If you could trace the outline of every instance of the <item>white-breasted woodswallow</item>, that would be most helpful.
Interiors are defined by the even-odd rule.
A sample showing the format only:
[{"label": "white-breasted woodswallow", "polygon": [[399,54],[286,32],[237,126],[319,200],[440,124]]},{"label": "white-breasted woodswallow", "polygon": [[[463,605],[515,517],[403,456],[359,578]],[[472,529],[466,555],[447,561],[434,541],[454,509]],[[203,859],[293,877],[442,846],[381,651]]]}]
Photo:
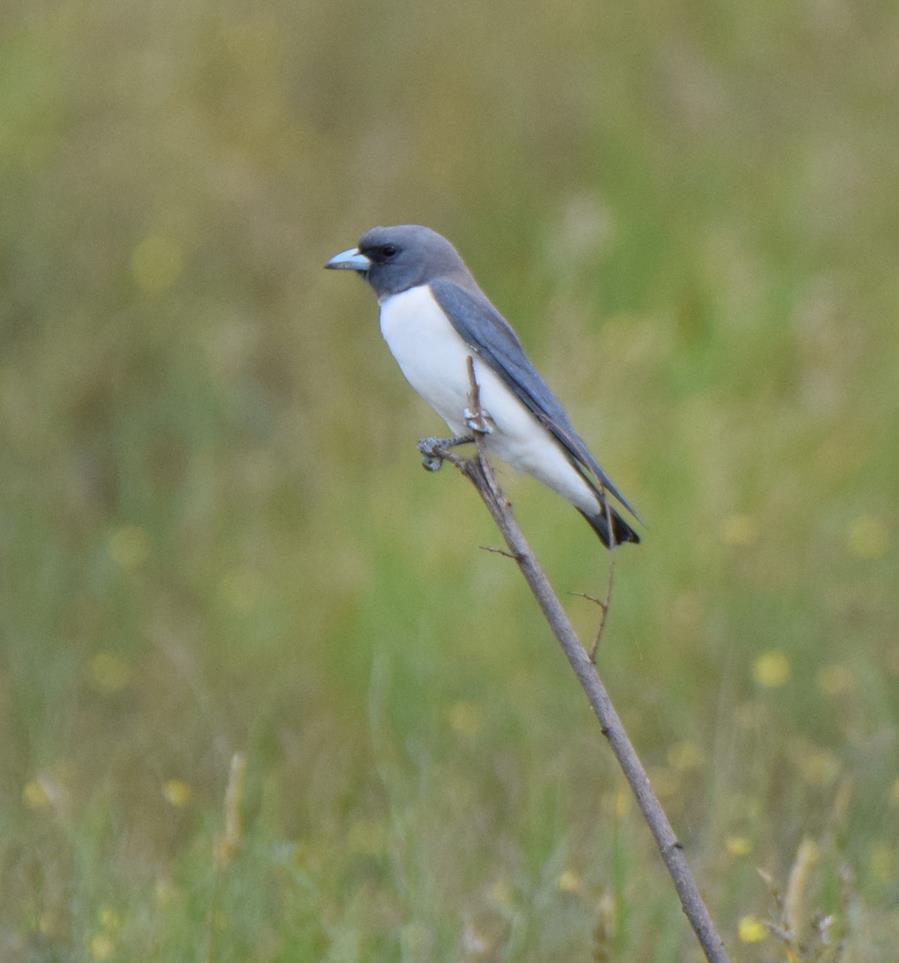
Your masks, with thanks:
[{"label": "white-breasted woodswallow", "polygon": [[[583,514],[606,546],[640,541],[638,534],[607,501],[608,493],[637,518],[636,514],[607,476],[572,425],[562,405],[528,359],[517,334],[484,294],[450,241],[428,228],[416,225],[377,227],[364,234],[356,247],[334,256],[325,267],[358,271],[379,297],[381,332],[407,380],[445,421],[457,439],[482,431],[487,451],[518,470],[531,475],[572,503]],[[470,392],[468,358],[473,357],[484,422],[475,423],[468,408]],[[610,540],[609,521],[614,529]]]}]

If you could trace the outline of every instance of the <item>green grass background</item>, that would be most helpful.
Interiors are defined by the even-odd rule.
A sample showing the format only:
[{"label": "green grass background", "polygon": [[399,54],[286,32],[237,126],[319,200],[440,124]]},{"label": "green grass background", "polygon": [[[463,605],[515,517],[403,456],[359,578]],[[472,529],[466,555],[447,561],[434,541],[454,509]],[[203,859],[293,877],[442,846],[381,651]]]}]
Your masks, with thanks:
[{"label": "green grass background", "polygon": [[[784,888],[802,838],[818,846],[803,889],[805,916],[830,912],[847,961],[893,961],[899,940],[899,692],[899,193],[897,189],[899,17],[890,2],[709,3],[373,3],[6,0],[0,44],[0,449],[3,635],[0,668],[0,959],[14,961],[675,961],[696,959],[694,944],[659,860],[580,692],[513,565],[477,549],[499,541],[473,491],[448,469],[433,477],[419,469],[414,440],[441,427],[403,382],[379,336],[371,293],[320,265],[374,223],[425,222],[451,237],[561,396],[588,442],[648,522],[643,547],[622,549],[600,669],[669,812],[735,960],[787,960],[783,945],[751,925],[774,912],[759,866]],[[608,561],[579,516],[535,485],[503,474],[520,520],[561,593],[602,591]],[[220,859],[225,787],[235,751],[248,761],[240,845]],[[586,639],[597,621],[589,603],[565,596]]]}]

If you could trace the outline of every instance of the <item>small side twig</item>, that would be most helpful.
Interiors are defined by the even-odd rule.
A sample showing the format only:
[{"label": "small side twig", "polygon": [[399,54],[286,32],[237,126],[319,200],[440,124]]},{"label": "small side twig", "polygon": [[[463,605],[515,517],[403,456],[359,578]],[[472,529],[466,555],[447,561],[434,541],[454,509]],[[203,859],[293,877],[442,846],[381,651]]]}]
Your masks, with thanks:
[{"label": "small side twig", "polygon": [[489,553],[501,555],[514,561],[518,561],[517,556],[503,549],[495,547],[482,545],[478,547],[484,551]]},{"label": "small side twig", "polygon": [[467,370],[470,388],[469,399],[470,410],[473,417],[476,440],[480,437],[482,441],[484,434],[488,433],[489,429],[485,415],[480,404],[480,387],[476,377],[474,359],[470,354],[466,360]]},{"label": "small side twig", "polygon": [[615,560],[611,559],[609,565],[609,572],[605,598],[601,599],[588,593],[569,593],[574,596],[580,597],[592,602],[600,608],[601,614],[599,623],[589,655],[592,663],[596,663],[599,648],[605,629],[611,605],[614,582]]},{"label": "small side twig", "polygon": [[[476,454],[473,458],[454,460],[454,464],[474,486],[497,525],[576,676],[632,790],[674,884],[682,906],[709,963],[729,963],[728,955],[699,891],[683,850],[659,801],[593,662],[580,641],[567,615],[511,511],[511,507],[498,485],[485,452],[484,438],[476,432]],[[479,390],[473,357],[469,357],[467,362],[470,386],[470,407],[475,416],[480,410]],[[611,545],[615,544],[611,512],[606,498],[606,514]]]},{"label": "small side twig", "polygon": [[[610,558],[609,567],[607,589],[604,603],[602,606],[602,613],[593,645],[590,654],[590,661],[595,665],[600,644],[604,633],[611,604],[612,595],[614,586],[615,560]],[[614,542],[614,535],[610,537]]]}]

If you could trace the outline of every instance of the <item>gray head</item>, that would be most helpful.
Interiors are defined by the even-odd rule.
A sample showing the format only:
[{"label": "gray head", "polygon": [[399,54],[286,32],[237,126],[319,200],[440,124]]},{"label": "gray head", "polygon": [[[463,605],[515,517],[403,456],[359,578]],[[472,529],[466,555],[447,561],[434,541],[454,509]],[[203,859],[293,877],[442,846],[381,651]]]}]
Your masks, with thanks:
[{"label": "gray head", "polygon": [[459,280],[471,278],[463,261],[449,241],[431,229],[418,225],[400,225],[388,227],[375,227],[361,236],[357,247],[340,253],[327,262],[325,268],[355,270],[371,285],[379,298],[384,298],[441,277],[455,276]]}]

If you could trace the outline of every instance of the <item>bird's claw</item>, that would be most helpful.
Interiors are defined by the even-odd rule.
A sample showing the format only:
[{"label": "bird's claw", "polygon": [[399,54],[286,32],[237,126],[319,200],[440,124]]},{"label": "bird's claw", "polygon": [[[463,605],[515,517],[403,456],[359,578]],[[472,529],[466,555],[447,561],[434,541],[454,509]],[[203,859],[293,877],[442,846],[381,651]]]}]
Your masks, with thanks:
[{"label": "bird's claw", "polygon": [[493,429],[490,423],[492,420],[488,412],[482,409],[475,411],[469,408],[465,408],[463,412],[465,423],[469,430],[480,435],[486,435],[492,433]]},{"label": "bird's claw", "polygon": [[418,441],[417,447],[422,457],[422,465],[428,472],[435,472],[441,468],[444,460],[445,442],[447,440],[435,437],[427,437]]},{"label": "bird's claw", "polygon": [[449,438],[442,438],[429,436],[419,440],[417,444],[418,450],[422,457],[422,464],[425,469],[431,472],[438,471],[447,457],[454,461],[454,456],[450,454],[450,449],[455,447],[473,442],[474,438],[469,435],[461,435]]}]

